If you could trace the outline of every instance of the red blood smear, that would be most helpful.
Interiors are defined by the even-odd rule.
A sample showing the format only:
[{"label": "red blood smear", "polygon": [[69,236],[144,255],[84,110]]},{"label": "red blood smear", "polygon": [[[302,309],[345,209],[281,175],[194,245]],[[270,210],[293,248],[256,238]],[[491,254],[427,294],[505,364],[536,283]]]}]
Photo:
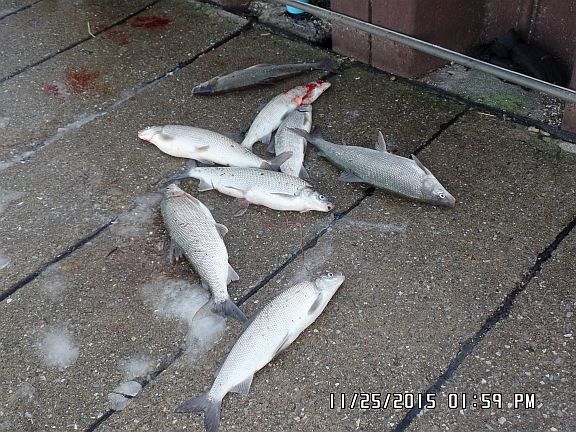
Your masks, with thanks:
[{"label": "red blood smear", "polygon": [[94,32],[98,32],[106,28],[108,24],[102,23],[99,24],[95,25],[93,30]]},{"label": "red blood smear", "polygon": [[113,29],[103,34],[108,38],[114,41],[120,45],[126,45],[130,43],[130,39],[128,35],[124,30],[118,29]]},{"label": "red blood smear", "polygon": [[48,84],[50,85],[46,85],[43,89],[44,94],[46,95],[59,97],[63,95],[61,95],[59,86],[55,84]]},{"label": "red blood smear", "polygon": [[67,70],[65,74],[67,86],[75,93],[84,93],[97,90],[98,86],[94,81],[98,79],[101,75],[101,71],[97,71],[91,72],[82,70],[78,71]]},{"label": "red blood smear", "polygon": [[165,16],[140,16],[134,18],[131,22],[131,26],[136,28],[151,29],[162,28],[168,26],[172,21],[171,17]]}]

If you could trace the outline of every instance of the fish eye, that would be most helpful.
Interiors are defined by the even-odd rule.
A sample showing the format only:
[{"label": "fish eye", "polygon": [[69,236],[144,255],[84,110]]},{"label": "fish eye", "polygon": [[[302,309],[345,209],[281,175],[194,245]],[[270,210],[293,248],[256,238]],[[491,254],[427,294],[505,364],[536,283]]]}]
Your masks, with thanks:
[{"label": "fish eye", "polygon": [[326,198],[324,195],[320,194],[319,197],[320,200],[325,200]]},{"label": "fish eye", "polygon": [[443,199],[446,197],[444,193],[442,192],[440,192],[439,195],[440,198]]},{"label": "fish eye", "polygon": [[330,278],[334,276],[333,273],[329,272],[325,275]]}]

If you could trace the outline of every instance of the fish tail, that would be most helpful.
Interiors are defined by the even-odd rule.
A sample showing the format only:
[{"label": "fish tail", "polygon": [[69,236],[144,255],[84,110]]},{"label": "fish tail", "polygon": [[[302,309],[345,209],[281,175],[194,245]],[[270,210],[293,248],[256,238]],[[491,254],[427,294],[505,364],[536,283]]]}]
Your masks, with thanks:
[{"label": "fish tail", "polygon": [[320,70],[324,70],[324,71],[336,74],[341,72],[341,71],[333,67],[330,59],[326,58],[318,62],[317,67]]},{"label": "fish tail", "polygon": [[321,130],[317,125],[312,131],[311,133],[307,133],[305,130],[296,128],[289,128],[287,129],[295,133],[300,136],[304,137],[307,141],[313,144],[315,144],[319,142],[324,140]]},{"label": "fish tail", "polygon": [[175,412],[179,413],[196,412],[204,412],[204,419],[205,427],[207,432],[217,432],[219,428],[221,407],[221,401],[210,398],[207,391],[206,392],[193,399],[186,401],[176,408]]},{"label": "fish tail", "polygon": [[214,302],[212,306],[212,310],[213,312],[226,317],[230,317],[235,319],[242,323],[247,322],[247,317],[229,297],[223,301],[219,302]]},{"label": "fish tail", "polygon": [[269,161],[266,162],[267,165],[266,168],[267,169],[275,171],[279,171],[280,170],[280,166],[285,162],[292,156],[293,152],[291,151],[287,151],[280,154],[274,158]]}]

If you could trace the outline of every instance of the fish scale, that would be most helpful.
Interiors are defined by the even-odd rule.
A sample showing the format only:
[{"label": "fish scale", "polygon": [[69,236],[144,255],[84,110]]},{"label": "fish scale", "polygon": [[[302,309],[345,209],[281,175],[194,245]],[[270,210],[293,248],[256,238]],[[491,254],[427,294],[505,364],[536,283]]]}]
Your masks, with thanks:
[{"label": "fish scale", "polygon": [[[395,191],[400,194],[415,198],[422,198],[421,185],[420,181],[423,177],[423,172],[412,160],[396,156],[389,153],[358,146],[349,146],[319,143],[314,145],[324,152],[329,152],[331,161],[342,169],[351,171],[359,177],[379,187]],[[353,169],[349,168],[353,163]]]},{"label": "fish scale", "polygon": [[283,291],[257,313],[233,346],[217,375],[209,391],[200,395],[194,399],[185,402],[177,408],[175,412],[194,412],[203,411],[205,415],[205,424],[207,432],[217,432],[219,428],[221,406],[222,400],[227,393],[233,392],[245,395],[249,393],[254,374],[261,369],[277,355],[289,346],[322,312],[344,280],[342,273],[327,273],[313,281],[305,281]]},{"label": "fish scale", "polygon": [[324,196],[313,190],[312,186],[302,179],[280,172],[248,168],[216,167],[212,168],[200,167],[193,167],[174,177],[179,179],[191,177],[199,180],[199,191],[204,191],[215,189],[224,194],[237,198],[242,210],[237,215],[244,213],[251,203],[265,206],[275,210],[304,212],[312,210],[327,212],[333,209],[333,204]]},{"label": "fish scale", "polygon": [[[240,337],[228,355],[209,393],[209,397],[221,399],[229,392],[230,388],[243,381],[246,370],[258,370],[267,364],[274,355],[277,347],[281,345],[285,336],[290,333],[294,326],[307,318],[308,311],[318,296],[318,291],[314,282],[308,281],[291,287],[275,298],[264,308],[257,315],[246,330]],[[298,336],[297,332],[284,343],[289,344]]]},{"label": "fish scale", "polygon": [[336,145],[323,139],[318,128],[311,134],[302,129],[290,128],[291,131],[305,138],[319,150],[323,156],[345,171],[341,176],[341,180],[351,182],[362,182],[371,184],[396,194],[435,205],[452,208],[455,204],[455,198],[445,189],[431,172],[413,155],[411,159],[392,154],[387,151],[383,135],[379,133],[378,142],[376,150],[358,146]]},{"label": "fish scale", "polygon": [[215,227],[215,220],[207,217],[205,212],[201,211],[194,203],[187,194],[163,200],[161,207],[163,218],[172,239],[182,249],[184,254],[193,266],[201,278],[208,283],[214,296],[218,300],[228,297],[227,287],[228,267],[228,254],[224,243]]},{"label": "fish scale", "polygon": [[206,163],[215,163],[223,165],[246,167],[271,168],[274,161],[266,161],[226,136],[210,130],[190,126],[174,125],[166,125],[164,126],[153,126],[139,131],[139,137],[151,142],[164,152],[173,156],[194,159]]},{"label": "fish scale", "polygon": [[211,303],[214,312],[227,316],[233,317],[241,322],[246,321],[246,317],[243,313],[231,300],[227,289],[228,282],[239,278],[228,262],[228,253],[222,238],[227,231],[226,227],[217,223],[208,208],[204,206],[201,202],[172,184],[166,189],[165,196],[161,203],[161,212],[169,234],[173,242],[178,246],[199,275],[202,281],[207,284],[212,294]]},{"label": "fish scale", "polygon": [[279,166],[282,172],[298,177],[303,169],[304,154],[306,146],[306,139],[287,129],[290,128],[297,128],[309,132],[312,124],[312,105],[306,105],[294,111],[283,121],[279,127],[275,137],[274,150],[276,155],[289,151],[292,153],[291,157]]},{"label": "fish scale", "polygon": [[288,194],[295,194],[302,189],[311,188],[309,183],[301,179],[281,173],[250,168],[239,168],[233,169],[222,167],[203,167],[201,168],[193,168],[187,173],[193,177],[197,174],[201,174],[205,178],[210,178],[221,184],[232,186],[239,189],[245,190],[271,192],[280,192]]}]

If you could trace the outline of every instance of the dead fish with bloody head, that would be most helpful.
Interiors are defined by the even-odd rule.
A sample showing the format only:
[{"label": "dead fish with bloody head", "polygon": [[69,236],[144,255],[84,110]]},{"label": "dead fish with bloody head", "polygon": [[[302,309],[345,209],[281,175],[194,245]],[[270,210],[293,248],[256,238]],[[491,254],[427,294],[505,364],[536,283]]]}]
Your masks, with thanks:
[{"label": "dead fish with bloody head", "polygon": [[327,59],[314,63],[302,63],[277,65],[271,64],[259,64],[240,70],[235,71],[228,74],[220,75],[194,87],[192,93],[198,95],[211,95],[261,84],[266,84],[298,74],[309,71],[317,70],[321,70],[329,72],[334,72],[329,60]]},{"label": "dead fish with bloody head", "polygon": [[230,392],[248,395],[254,374],[261,369],[286,348],[310,325],[316,320],[345,279],[341,273],[327,273],[315,280],[302,282],[282,292],[251,319],[250,323],[232,348],[217,375],[209,391],[179,406],[175,412],[204,412],[204,421],[207,432],[217,432],[219,428],[222,399]]},{"label": "dead fish with bloody head", "polygon": [[250,168],[220,167],[192,167],[185,169],[182,173],[172,177],[172,180],[179,180],[187,178],[195,178],[200,180],[199,191],[205,191],[215,189],[224,194],[237,198],[241,209],[236,215],[242,215],[251,203],[265,206],[272,209],[284,211],[293,211],[306,212],[312,210],[328,212],[335,207],[325,196],[315,191],[309,183],[299,178],[280,172]]},{"label": "dead fish with bloody head", "polygon": [[326,90],[332,85],[328,81],[318,80],[294,88],[274,97],[257,115],[250,127],[241,145],[251,150],[254,143],[260,141],[268,145],[270,141],[272,133],[278,128],[285,117],[299,107],[303,105],[311,104]]},{"label": "dead fish with bloody head", "polygon": [[368,183],[396,194],[431,204],[451,208],[455,206],[455,198],[445,189],[431,172],[413,155],[411,159],[392,154],[387,151],[383,135],[379,131],[377,149],[373,149],[357,146],[336,145],[323,139],[317,127],[311,135],[300,129],[290,129],[294,132],[305,138],[319,150],[324,157],[343,170],[340,180],[348,182],[359,182]]},{"label": "dead fish with bloody head", "polygon": [[216,222],[210,211],[204,204],[172,183],[166,188],[161,205],[161,212],[167,229],[173,243],[171,247],[175,250],[175,256],[185,255],[202,280],[202,284],[211,290],[211,308],[214,312],[224,316],[230,316],[241,322],[245,322],[247,318],[231,299],[227,289],[227,284],[240,278],[228,262],[228,253],[223,238],[228,231],[225,226]]},{"label": "dead fish with bloody head", "polygon": [[264,160],[233,140],[221,134],[205,129],[189,126],[171,125],[154,126],[143,129],[138,132],[139,138],[150,142],[155,145],[163,152],[176,157],[192,159],[205,164],[215,164],[240,167],[249,167],[277,170],[281,164],[291,157],[291,153],[281,154],[271,160]]}]

